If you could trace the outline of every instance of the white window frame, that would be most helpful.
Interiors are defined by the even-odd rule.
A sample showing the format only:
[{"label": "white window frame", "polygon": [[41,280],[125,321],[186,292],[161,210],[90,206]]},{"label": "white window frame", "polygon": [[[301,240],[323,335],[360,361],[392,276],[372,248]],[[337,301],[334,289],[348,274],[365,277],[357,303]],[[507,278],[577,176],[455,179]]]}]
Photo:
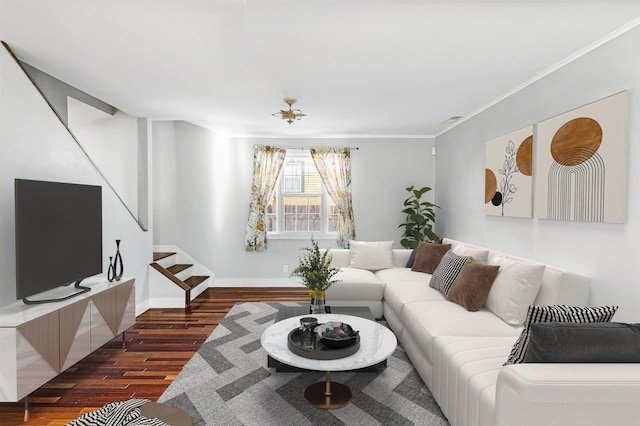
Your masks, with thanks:
[{"label": "white window frame", "polygon": [[[285,231],[282,229],[284,222],[284,197],[297,195],[304,196],[312,195],[316,193],[305,194],[304,192],[297,193],[293,192],[286,192],[283,190],[284,184],[284,174],[285,166],[283,166],[275,188],[277,200],[276,207],[276,230],[267,232],[268,239],[308,239],[312,237],[315,239],[337,239],[337,231],[328,232],[329,224],[329,206],[331,199],[326,190],[324,183],[320,181],[321,191],[319,194],[321,202],[321,210],[320,214],[321,220],[321,229],[318,231]],[[307,158],[311,160],[310,150],[303,150],[301,151],[288,151],[285,158],[285,162],[288,160],[294,160],[297,158]],[[302,178],[304,178],[301,172]]]}]

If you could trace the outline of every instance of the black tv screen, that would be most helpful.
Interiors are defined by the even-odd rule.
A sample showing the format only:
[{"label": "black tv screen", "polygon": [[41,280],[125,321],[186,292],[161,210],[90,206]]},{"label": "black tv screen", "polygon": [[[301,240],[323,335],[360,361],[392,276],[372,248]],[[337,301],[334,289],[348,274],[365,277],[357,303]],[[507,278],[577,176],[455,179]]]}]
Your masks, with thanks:
[{"label": "black tv screen", "polygon": [[16,290],[18,299],[23,299],[59,286],[67,285],[102,272],[102,187],[98,186],[30,180],[16,179],[15,184],[16,264]]}]

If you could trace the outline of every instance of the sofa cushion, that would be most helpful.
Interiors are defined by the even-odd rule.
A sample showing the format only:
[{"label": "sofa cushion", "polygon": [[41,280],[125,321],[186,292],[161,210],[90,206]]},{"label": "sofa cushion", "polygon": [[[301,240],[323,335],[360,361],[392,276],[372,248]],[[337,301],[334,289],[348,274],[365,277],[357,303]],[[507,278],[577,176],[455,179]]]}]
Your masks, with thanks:
[{"label": "sofa cushion", "polygon": [[492,259],[491,264],[501,266],[486,300],[485,307],[509,324],[520,325],[524,322],[529,306],[532,305],[542,284],[545,266],[540,264],[518,261],[510,258],[497,256]]},{"label": "sofa cushion", "polygon": [[405,305],[400,315],[400,319],[406,327],[406,331],[412,334],[414,338],[423,348],[430,360],[433,360],[433,343],[436,338],[442,336],[511,336],[516,339],[523,327],[515,327],[507,324],[492,313],[484,308],[476,312],[469,312],[459,305],[444,300],[440,302],[432,301],[409,303]]},{"label": "sofa cushion", "polygon": [[421,272],[429,274],[433,274],[443,257],[452,246],[449,244],[437,244],[420,241],[416,253],[415,260],[411,268],[414,272]]},{"label": "sofa cushion", "polygon": [[640,363],[640,324],[610,323],[554,323],[534,323],[530,325],[529,341],[523,362],[544,363],[552,362],[559,363],[571,363],[575,362],[592,363]]},{"label": "sofa cushion", "polygon": [[469,256],[459,256],[450,251],[443,256],[443,257],[440,263],[434,272],[429,283],[429,286],[441,292],[446,296],[447,296],[450,289],[459,273],[465,264],[471,257]]},{"label": "sofa cushion", "polygon": [[472,257],[465,264],[452,285],[447,296],[448,300],[455,302],[472,312],[478,311],[484,305],[492,285],[499,269],[498,265],[488,265],[480,263]]},{"label": "sofa cushion", "polygon": [[586,323],[609,322],[617,310],[618,306],[586,307],[576,307],[563,305],[539,306],[531,305],[528,310],[527,316],[524,323],[524,328],[512,349],[505,365],[523,363],[529,342],[530,332],[531,325],[535,323],[563,322],[568,323]]},{"label": "sofa cushion", "polygon": [[339,272],[335,275],[335,279],[340,281],[332,285],[327,291],[327,303],[331,305],[331,300],[374,300],[379,301],[383,300],[384,284],[373,272],[367,270],[354,268],[340,268]]},{"label": "sofa cushion", "polygon": [[427,287],[431,276],[431,275],[419,272],[415,272],[408,268],[393,268],[389,269],[386,269],[374,272],[375,274],[383,283],[390,284],[395,282],[408,281],[417,281],[421,283]]},{"label": "sofa cushion", "polygon": [[392,247],[394,241],[368,242],[351,240],[349,253],[350,263],[350,267],[354,268],[370,270],[378,270],[394,267]]},{"label": "sofa cushion", "polygon": [[384,291],[384,302],[399,315],[402,311],[407,303],[435,301],[440,302],[445,301],[444,296],[438,291],[426,285],[426,283],[420,281],[410,280],[408,281],[398,281],[391,283],[386,283]]}]

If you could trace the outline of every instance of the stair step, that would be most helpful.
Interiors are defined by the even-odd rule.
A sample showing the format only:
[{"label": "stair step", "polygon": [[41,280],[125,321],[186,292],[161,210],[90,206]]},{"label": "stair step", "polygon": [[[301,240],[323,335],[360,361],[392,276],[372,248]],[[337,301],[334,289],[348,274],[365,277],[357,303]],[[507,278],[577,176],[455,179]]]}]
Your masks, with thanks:
[{"label": "stair step", "polygon": [[166,269],[174,275],[179,273],[180,272],[193,266],[193,264],[176,264],[166,268]]},{"label": "stair step", "polygon": [[188,285],[190,288],[194,288],[209,278],[209,276],[192,276],[184,280],[184,283]]},{"label": "stair step", "polygon": [[174,252],[154,252],[153,255],[153,260],[154,262],[173,255],[178,254]]}]

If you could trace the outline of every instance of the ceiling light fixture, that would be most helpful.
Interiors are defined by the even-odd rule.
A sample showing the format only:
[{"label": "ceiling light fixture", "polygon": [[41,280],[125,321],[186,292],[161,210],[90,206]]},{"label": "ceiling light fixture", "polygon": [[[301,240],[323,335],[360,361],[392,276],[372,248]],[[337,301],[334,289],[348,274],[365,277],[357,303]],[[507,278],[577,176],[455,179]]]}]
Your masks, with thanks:
[{"label": "ceiling light fixture", "polygon": [[307,115],[302,113],[300,109],[292,109],[292,106],[297,100],[293,98],[285,98],[283,101],[289,105],[289,110],[280,110],[279,112],[271,114],[275,117],[278,117],[284,119],[290,124],[295,120],[298,120]]}]

